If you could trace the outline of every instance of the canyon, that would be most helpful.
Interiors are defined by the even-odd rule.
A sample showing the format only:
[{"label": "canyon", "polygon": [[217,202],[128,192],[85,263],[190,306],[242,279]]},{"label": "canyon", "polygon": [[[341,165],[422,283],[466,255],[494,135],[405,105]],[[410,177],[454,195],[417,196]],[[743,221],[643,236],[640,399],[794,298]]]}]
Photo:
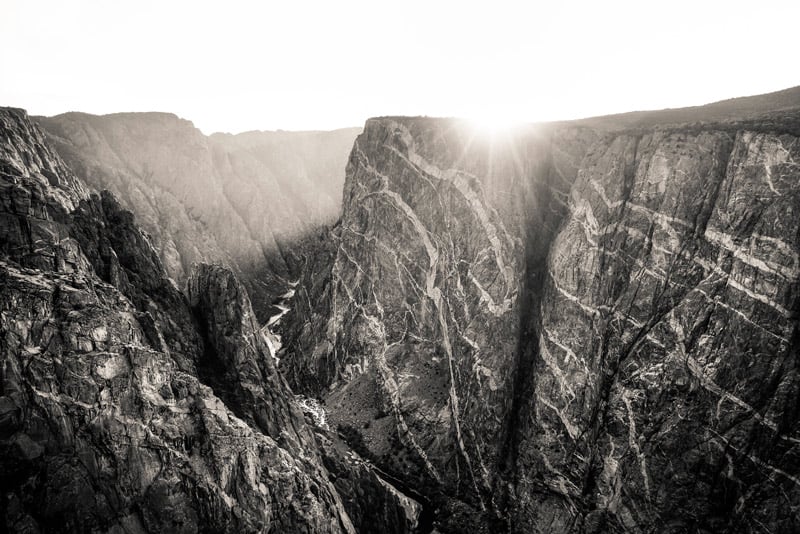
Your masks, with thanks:
[{"label": "canyon", "polygon": [[183,294],[168,276],[149,238],[109,192],[93,193],[63,162],[23,111],[6,108],[0,110],[2,178],[2,272],[2,379],[0,391],[0,459],[3,529],[12,532],[258,532],[358,532],[374,526],[389,532],[408,532],[416,523],[418,506],[381,479],[334,435],[308,421],[276,367],[266,333],[257,321],[246,291],[227,267],[196,264]]},{"label": "canyon", "polygon": [[1,519],[9,532],[136,532],[794,532],[800,529],[800,336],[800,88],[697,107],[520,126],[491,135],[465,120],[418,117],[369,118],[363,129],[302,133],[274,132],[204,136],[188,122],[166,114],[68,115],[32,119],[19,109],[0,110],[0,265],[2,272],[0,427]]},{"label": "canyon", "polygon": [[320,132],[253,131],[236,135],[224,134],[204,135],[188,121],[166,113],[123,113],[101,116],[70,112],[60,116],[35,118],[60,156],[91,188],[111,191],[124,208],[134,213],[141,228],[147,233],[169,276],[181,286],[188,280],[193,262],[217,263],[233,270],[246,288],[262,323],[275,311],[270,305],[279,294],[276,289],[294,276],[296,243],[339,219],[344,165],[359,128]]}]

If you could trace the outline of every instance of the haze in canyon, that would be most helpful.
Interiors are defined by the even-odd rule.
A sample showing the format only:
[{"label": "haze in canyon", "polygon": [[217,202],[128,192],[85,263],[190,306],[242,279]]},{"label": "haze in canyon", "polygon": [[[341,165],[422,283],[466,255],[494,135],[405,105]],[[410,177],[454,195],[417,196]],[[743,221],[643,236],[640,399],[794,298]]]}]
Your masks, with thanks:
[{"label": "haze in canyon", "polygon": [[792,68],[796,4],[678,5],[656,11],[631,3],[475,7],[458,5],[246,5],[5,2],[0,24],[9,44],[0,53],[0,163],[0,531],[27,533],[285,532],[290,533],[790,533],[800,531],[800,89]]}]

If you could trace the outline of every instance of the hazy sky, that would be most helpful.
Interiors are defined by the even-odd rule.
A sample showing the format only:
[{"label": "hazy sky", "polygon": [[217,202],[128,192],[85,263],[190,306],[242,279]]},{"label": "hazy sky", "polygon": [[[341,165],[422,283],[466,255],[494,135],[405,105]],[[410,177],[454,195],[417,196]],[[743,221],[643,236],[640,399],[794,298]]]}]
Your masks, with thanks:
[{"label": "hazy sky", "polygon": [[361,124],[370,116],[393,114],[478,117],[533,121],[587,116],[640,109],[680,107],[800,85],[798,26],[800,1],[585,1],[549,0],[545,2],[398,0],[256,1],[0,0],[0,104],[26,108],[33,114],[50,115],[72,110],[100,113],[123,111],[169,111],[191,120],[205,132],[259,129],[326,129]]}]

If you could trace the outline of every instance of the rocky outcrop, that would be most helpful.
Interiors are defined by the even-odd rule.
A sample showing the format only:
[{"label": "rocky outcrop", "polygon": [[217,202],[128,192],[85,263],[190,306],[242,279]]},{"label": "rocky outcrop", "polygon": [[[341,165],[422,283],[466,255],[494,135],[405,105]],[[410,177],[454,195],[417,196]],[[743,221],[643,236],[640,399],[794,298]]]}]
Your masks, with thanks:
[{"label": "rocky outcrop", "polygon": [[769,530],[788,533],[798,529],[798,395],[797,356],[799,184],[798,111],[786,111],[741,121],[598,132],[579,123],[524,128],[506,137],[485,138],[465,123],[449,120],[394,118],[371,119],[355,143],[347,169],[341,227],[336,229],[330,278],[315,274],[308,292],[319,299],[295,321],[294,336],[309,347],[286,366],[295,387],[323,396],[331,425],[375,464],[419,489],[436,509],[439,530],[633,532]]},{"label": "rocky outcrop", "polygon": [[87,268],[86,261],[79,252],[76,242],[70,238],[65,221],[68,213],[76,208],[79,203],[89,195],[86,189],[48,146],[41,131],[30,124],[23,110],[8,109],[3,112],[1,125],[5,134],[0,140],[0,170],[4,178],[0,191],[2,206],[0,233],[0,250],[4,256],[13,257],[21,266],[51,270],[71,271]]},{"label": "rocky outcrop", "polygon": [[292,242],[321,225],[332,223],[339,215],[346,157],[359,130],[354,128],[327,132],[250,132],[237,135],[217,134],[206,137],[188,121],[163,113],[125,113],[102,116],[72,113],[37,120],[58,152],[83,181],[98,190],[109,189],[127,210],[131,210],[149,236],[169,276],[183,287],[195,262],[222,264],[233,270],[246,286],[262,323],[273,313],[269,305],[285,290],[286,282],[297,275],[286,265],[293,252]]},{"label": "rocky outcrop", "polygon": [[[196,324],[186,305],[186,299],[165,272],[148,238],[136,225],[132,214],[122,208],[113,196],[107,190],[98,195],[94,194],[80,203],[69,219],[70,235],[77,241],[96,274],[104,281],[114,286],[130,300],[138,310],[140,320],[146,327],[156,345],[168,348],[183,370],[194,373],[196,363],[202,351],[202,345]],[[156,333],[155,323],[160,331]]]},{"label": "rocky outcrop", "polygon": [[220,266],[200,264],[190,276],[187,292],[192,309],[207,339],[205,353],[199,363],[200,373],[241,417],[275,439],[299,445],[298,429],[284,427],[287,421],[302,420],[302,413],[291,404],[285,393],[288,389],[282,376],[276,372],[274,355],[256,320],[245,291],[230,271]]},{"label": "rocky outcrop", "polygon": [[[246,294],[229,270],[202,265],[192,278],[190,302],[172,285],[148,239],[110,194],[92,195],[72,174],[21,110],[0,109],[0,288],[0,495],[0,524],[5,532],[339,532],[371,531],[407,532],[416,524],[417,506],[363,466],[323,447],[324,430],[309,427],[281,376],[277,373]],[[363,478],[363,487],[353,488],[334,479]],[[210,379],[212,368],[222,370],[215,380]],[[335,477],[325,464],[336,465]]]},{"label": "rocky outcrop", "polygon": [[255,431],[232,413],[210,390],[193,376],[180,370],[169,354],[152,345],[133,308],[119,292],[100,281],[67,275],[44,273],[2,265],[4,294],[2,320],[4,361],[0,437],[4,528],[16,532],[62,531],[177,532],[217,531],[222,532],[270,530],[342,532],[352,530],[335,499],[320,493],[320,482],[304,471],[305,465],[267,436]]}]

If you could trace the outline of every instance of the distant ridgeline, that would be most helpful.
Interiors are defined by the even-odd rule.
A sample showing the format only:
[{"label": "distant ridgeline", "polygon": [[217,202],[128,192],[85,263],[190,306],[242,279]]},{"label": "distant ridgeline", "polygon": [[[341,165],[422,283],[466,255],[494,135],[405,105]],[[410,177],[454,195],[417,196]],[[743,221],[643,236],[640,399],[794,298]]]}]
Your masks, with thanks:
[{"label": "distant ridgeline", "polygon": [[194,262],[215,262],[233,269],[248,289],[257,314],[262,321],[275,312],[270,306],[286,289],[300,259],[294,243],[315,234],[339,218],[345,162],[360,127],[326,132],[253,132],[205,136],[188,121],[166,113],[124,113],[101,116],[69,112],[52,118],[36,117],[56,151],[85,183],[99,190],[109,189],[125,208],[131,210],[149,237],[170,277],[183,286]]}]

